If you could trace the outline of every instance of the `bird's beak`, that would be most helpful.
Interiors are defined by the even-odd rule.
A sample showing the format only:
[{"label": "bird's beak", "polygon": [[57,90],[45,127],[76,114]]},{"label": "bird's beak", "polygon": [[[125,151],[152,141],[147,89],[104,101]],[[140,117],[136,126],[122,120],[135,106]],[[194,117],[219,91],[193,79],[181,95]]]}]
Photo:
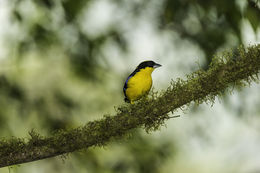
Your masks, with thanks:
[{"label": "bird's beak", "polygon": [[153,68],[157,68],[163,66],[161,65],[156,63],[156,64],[153,65]]}]

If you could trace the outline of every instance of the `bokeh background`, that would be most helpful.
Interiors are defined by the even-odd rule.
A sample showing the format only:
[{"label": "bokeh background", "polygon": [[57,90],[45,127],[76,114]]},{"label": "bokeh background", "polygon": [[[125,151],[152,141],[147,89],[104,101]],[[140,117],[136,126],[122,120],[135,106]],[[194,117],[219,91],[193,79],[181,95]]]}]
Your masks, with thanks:
[{"label": "bokeh background", "polygon": [[[28,137],[28,131],[33,129],[43,135],[50,135],[57,130],[65,128],[73,128],[84,124],[89,121],[101,118],[105,113],[113,114],[115,106],[124,104],[122,89],[124,81],[128,75],[143,60],[153,60],[164,65],[153,73],[154,90],[159,91],[166,88],[172,79],[182,77],[200,68],[207,69],[213,55],[225,50],[229,50],[242,44],[249,45],[260,43],[260,3],[253,0],[213,0],[209,1],[197,0],[119,0],[11,0],[0,0],[0,139],[12,137]],[[126,138],[112,142],[104,148],[91,148],[86,151],[81,151],[68,155],[1,169],[0,173],[54,173],[58,172],[67,173],[167,173],[171,172],[188,173],[232,173],[256,173],[260,171],[260,84],[252,84],[250,88],[238,89],[234,88],[233,92],[216,99],[213,105],[192,106],[175,114],[182,117],[167,121],[165,126],[158,131],[148,134],[141,129],[135,130]]]}]

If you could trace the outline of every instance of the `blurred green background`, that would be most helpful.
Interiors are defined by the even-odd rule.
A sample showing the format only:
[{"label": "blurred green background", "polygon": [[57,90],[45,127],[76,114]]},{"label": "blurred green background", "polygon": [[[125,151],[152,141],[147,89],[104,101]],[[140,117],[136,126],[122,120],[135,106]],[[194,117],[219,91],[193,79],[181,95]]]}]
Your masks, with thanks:
[{"label": "blurred green background", "polygon": [[[254,0],[236,0],[232,1],[222,0],[205,1],[201,0],[134,0],[130,1],[124,0],[119,1],[113,0],[11,0],[0,0],[0,138],[19,137],[28,137],[28,131],[33,129],[43,135],[50,135],[57,130],[65,128],[71,128],[83,125],[88,121],[99,119],[105,114],[114,112],[114,106],[124,104],[122,89],[124,81],[128,75],[141,61],[150,59],[164,65],[153,73],[154,85],[155,90],[165,89],[169,84],[171,79],[182,77],[200,68],[207,69],[213,54],[245,44],[246,45],[260,43],[260,3],[256,4]],[[73,172],[82,173],[166,173],[170,172],[189,173],[217,173],[221,172],[252,173],[260,172],[260,110],[259,85],[254,84],[249,88],[237,89],[216,100],[214,106],[204,104],[198,107],[193,106],[186,110],[177,112],[182,117],[167,121],[166,126],[151,134],[146,134],[142,129],[134,130],[128,138],[112,142],[104,148],[91,148],[86,151],[75,152],[66,157],[58,157],[7,168],[1,168],[0,173],[46,173],[69,173]]]}]

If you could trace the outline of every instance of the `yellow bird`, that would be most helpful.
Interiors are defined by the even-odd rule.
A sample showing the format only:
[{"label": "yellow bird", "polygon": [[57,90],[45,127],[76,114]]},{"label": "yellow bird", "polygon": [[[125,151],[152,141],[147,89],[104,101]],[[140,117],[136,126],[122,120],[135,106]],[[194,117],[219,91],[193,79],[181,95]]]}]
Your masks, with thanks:
[{"label": "yellow bird", "polygon": [[145,61],[141,63],[137,66],[137,67],[128,77],[124,85],[123,90],[125,97],[125,101],[130,103],[133,104],[133,102],[139,99],[143,96],[147,94],[150,90],[152,86],[152,77],[151,75],[154,69],[160,67],[161,65],[156,63],[152,61]]}]

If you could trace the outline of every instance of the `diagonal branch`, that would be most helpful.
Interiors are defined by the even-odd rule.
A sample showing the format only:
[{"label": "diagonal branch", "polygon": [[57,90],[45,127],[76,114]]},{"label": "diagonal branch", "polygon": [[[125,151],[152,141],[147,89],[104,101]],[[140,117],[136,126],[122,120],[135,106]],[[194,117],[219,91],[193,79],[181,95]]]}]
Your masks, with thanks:
[{"label": "diagonal branch", "polygon": [[199,104],[206,101],[214,101],[215,96],[223,93],[230,86],[246,86],[243,84],[258,80],[258,74],[260,70],[260,44],[246,48],[242,47],[233,52],[225,52],[219,57],[214,57],[212,63],[207,71],[199,70],[187,76],[187,80],[183,80],[179,79],[171,84],[166,91],[164,91],[159,94],[154,93],[150,99],[144,99],[136,104],[128,106],[122,106],[117,109],[117,114],[113,116],[106,116],[99,120],[88,122],[85,126],[74,129],[60,131],[50,137],[43,137],[32,131],[29,134],[31,139],[27,140],[19,138],[4,139],[0,141],[0,167],[2,167],[34,161],[68,153],[94,146],[102,146],[109,142],[112,138],[120,138],[132,129],[142,127],[148,130],[157,130],[167,119],[171,118],[168,113],[176,110],[176,109],[188,104],[193,101]]}]

